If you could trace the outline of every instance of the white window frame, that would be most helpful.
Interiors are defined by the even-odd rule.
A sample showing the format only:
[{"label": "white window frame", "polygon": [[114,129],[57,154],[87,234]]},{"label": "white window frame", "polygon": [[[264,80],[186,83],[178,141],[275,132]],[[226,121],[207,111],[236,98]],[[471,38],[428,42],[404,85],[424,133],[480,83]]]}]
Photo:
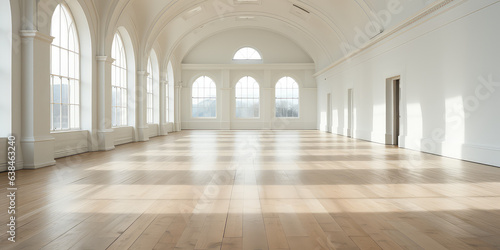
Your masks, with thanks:
[{"label": "white window frame", "polygon": [[[254,78],[250,76],[244,76],[236,83],[235,88],[235,118],[240,119],[260,119],[261,109],[260,105],[261,105],[260,97],[261,95],[260,90],[261,90],[259,82]],[[238,104],[239,99],[241,101],[247,101],[247,105],[250,101],[257,101],[258,105],[258,114],[257,116],[245,117],[239,117],[238,114],[238,109],[247,109],[251,110],[249,106],[245,107],[239,107]],[[246,91],[247,95],[245,97],[242,90],[246,88],[241,87],[241,92],[240,89],[240,85],[244,84],[245,83],[247,84]],[[250,80],[254,82],[256,84],[257,88],[254,87],[250,88],[248,85]],[[251,89],[253,93],[256,93],[253,91],[257,90],[257,96],[253,95],[249,95]]]},{"label": "white window frame", "polygon": [[[300,118],[300,87],[298,83],[294,78],[289,76],[286,76],[279,79],[275,86],[275,117],[278,118],[291,119],[295,119]],[[298,108],[297,112],[298,112],[297,116],[288,116],[288,113],[284,116],[279,116],[277,115],[278,111],[278,100],[295,101],[297,101]],[[282,96],[278,97],[278,93],[283,90],[285,91],[284,96]],[[297,89],[298,96],[296,97],[293,96],[293,91]],[[285,84],[287,86],[282,87],[278,86],[281,84]],[[289,82],[294,86],[289,87]]]},{"label": "white window frame", "polygon": [[[112,58],[115,59],[112,65],[112,91],[115,96],[116,103],[112,103],[112,115],[113,127],[119,127],[128,126],[128,81],[127,62],[125,50],[123,40],[120,34],[117,32],[114,37],[113,41],[112,52]],[[121,112],[119,118],[117,111],[120,110]],[[118,103],[118,95],[120,95],[120,103]]]},{"label": "white window frame", "polygon": [[147,84],[146,88],[147,96],[147,124],[153,124],[154,122],[154,88],[153,75],[151,58],[148,59],[147,74]]},{"label": "white window frame", "polygon": [[[195,119],[216,119],[217,117],[217,111],[218,107],[217,98],[217,86],[215,82],[211,77],[205,75],[199,77],[193,82],[191,90],[191,117]],[[210,99],[211,99],[215,101],[215,116],[205,117],[200,117],[194,116],[194,112],[193,111],[195,107],[193,106],[194,100],[198,100],[198,101]],[[205,95],[199,95],[195,97],[195,88],[197,84],[202,84],[198,81],[201,79],[204,81],[208,81],[209,85],[208,89],[207,87],[202,88],[204,89],[203,94],[210,93],[213,89],[215,92],[215,96]],[[197,92],[200,93],[199,89]]]},{"label": "white window frame", "polygon": [[260,52],[254,48],[247,46],[245,47],[243,47],[237,50],[233,56],[233,60],[236,61],[262,61],[262,56]]},{"label": "white window frame", "polygon": [[[81,90],[80,75],[80,53],[78,32],[74,20],[74,18],[69,9],[65,4],[59,4],[53,13],[51,27],[51,36],[55,37],[51,45],[50,82],[50,110],[51,132],[77,130],[81,130],[81,99],[80,94]],[[55,82],[59,82],[59,102],[55,102]],[[57,107],[59,110],[59,127],[54,122],[54,114]],[[63,101],[63,83],[67,81],[67,98]],[[67,120],[63,119],[63,110],[66,105],[67,111]],[[67,26],[63,26],[62,18],[65,18]],[[66,29],[66,37],[63,37],[63,29]],[[54,60],[55,56],[58,56],[58,60]],[[62,127],[64,122],[67,126]],[[58,16],[60,20],[56,20]],[[58,28],[56,32],[56,24]]]}]

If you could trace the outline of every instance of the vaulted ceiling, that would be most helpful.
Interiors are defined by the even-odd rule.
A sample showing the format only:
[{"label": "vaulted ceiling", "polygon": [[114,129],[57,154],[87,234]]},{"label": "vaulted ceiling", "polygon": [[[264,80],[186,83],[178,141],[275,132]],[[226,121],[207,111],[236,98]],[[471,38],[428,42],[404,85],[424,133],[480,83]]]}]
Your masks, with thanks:
[{"label": "vaulted ceiling", "polygon": [[392,28],[406,19],[416,14],[430,4],[442,0],[112,0],[104,2],[99,1],[103,8],[113,13],[108,21],[119,23],[121,19],[127,18],[132,19],[135,26],[139,44],[147,49],[152,48],[155,44],[162,48],[160,58],[167,58],[175,57],[179,62],[198,44],[209,37],[230,29],[243,28],[263,29],[278,33],[294,42],[310,55],[316,64],[317,69],[321,69],[341,58],[346,54],[343,50],[348,44],[352,48],[360,46],[364,41]]}]

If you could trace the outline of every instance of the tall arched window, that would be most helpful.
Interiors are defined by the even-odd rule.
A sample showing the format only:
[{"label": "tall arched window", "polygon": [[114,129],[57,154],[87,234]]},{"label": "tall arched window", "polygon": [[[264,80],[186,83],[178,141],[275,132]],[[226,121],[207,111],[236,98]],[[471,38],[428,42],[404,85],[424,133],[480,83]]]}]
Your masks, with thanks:
[{"label": "tall arched window", "polygon": [[216,118],[217,102],[217,96],[216,85],[212,79],[206,76],[202,76],[195,81],[192,86],[192,116],[195,118]]},{"label": "tall arched window", "polygon": [[258,83],[253,77],[247,76],[240,79],[235,88],[236,106],[236,118],[258,118],[260,115],[260,88]]},{"label": "tall arched window", "polygon": [[276,85],[275,92],[276,117],[281,118],[295,118],[299,117],[299,86],[293,78],[289,77],[282,77]]},{"label": "tall arched window", "polygon": [[246,47],[239,49],[235,54],[232,60],[262,60],[262,58],[259,52],[256,50],[250,47]]},{"label": "tall arched window", "polygon": [[51,68],[50,72],[51,82],[51,127],[52,131],[69,130],[80,129],[80,61],[78,36],[75,24],[69,11],[65,5],[59,4],[56,8],[52,17],[51,30],[51,34],[54,38],[51,47]]},{"label": "tall arched window", "polygon": [[153,82],[153,73],[151,59],[148,59],[147,72],[147,123],[150,124],[154,123],[154,103]]},{"label": "tall arched window", "polygon": [[112,123],[114,127],[125,126],[127,125],[127,104],[128,100],[127,75],[127,71],[126,56],[124,47],[122,39],[120,35],[116,33],[113,40],[112,49],[112,58],[115,60],[112,65]]}]

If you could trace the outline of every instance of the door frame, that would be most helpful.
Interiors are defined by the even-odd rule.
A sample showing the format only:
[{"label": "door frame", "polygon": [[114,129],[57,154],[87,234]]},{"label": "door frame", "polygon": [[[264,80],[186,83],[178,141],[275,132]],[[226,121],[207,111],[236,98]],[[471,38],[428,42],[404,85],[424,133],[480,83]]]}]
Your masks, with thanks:
[{"label": "door frame", "polygon": [[402,100],[402,91],[401,76],[394,76],[396,77],[387,78],[386,81],[386,141],[386,145],[400,146],[402,131],[402,118],[401,114]]},{"label": "door frame", "polygon": [[347,136],[351,138],[354,138],[355,117],[354,110],[354,88],[350,88],[349,90],[348,88],[347,105]]}]

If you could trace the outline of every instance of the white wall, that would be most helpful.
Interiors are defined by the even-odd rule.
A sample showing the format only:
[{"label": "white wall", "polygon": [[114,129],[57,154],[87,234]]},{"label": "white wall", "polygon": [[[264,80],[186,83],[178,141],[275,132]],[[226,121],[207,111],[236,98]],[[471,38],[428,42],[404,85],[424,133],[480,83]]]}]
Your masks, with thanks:
[{"label": "white wall", "polygon": [[135,128],[133,127],[121,127],[117,128],[114,128],[114,144],[115,146],[118,145],[129,143],[136,141],[135,136]]},{"label": "white wall", "polygon": [[[294,43],[282,35],[261,29],[247,28],[243,29],[233,29],[216,34],[194,47],[188,55],[183,59],[182,72],[182,80],[183,84],[181,97],[182,119],[182,129],[316,129],[317,125],[316,113],[317,95],[316,82],[313,77],[315,66],[310,56]],[[197,78],[204,75],[208,76],[217,84],[217,117],[212,119],[198,119],[192,117],[191,86]],[[253,119],[241,119],[235,117],[235,93],[234,88],[237,82],[244,76],[250,76],[257,80],[260,86],[260,117]],[[279,79],[288,75],[295,79],[300,87],[300,118],[288,118],[276,119],[275,114],[275,86]],[[241,48],[248,46],[259,51],[263,59],[254,64],[243,63],[232,59],[235,53]]]},{"label": "white wall", "polygon": [[89,131],[71,131],[69,132],[52,133],[52,135],[55,139],[54,148],[55,158],[59,158],[68,156],[82,153],[90,151],[89,148]]},{"label": "white wall", "polygon": [[[496,24],[500,23],[500,4],[496,1],[467,1],[432,14],[374,45],[318,76],[318,122],[320,130],[326,130],[326,94],[332,93],[333,132],[346,135],[347,121],[347,93],[349,88],[354,88],[355,122],[355,137],[364,140],[385,143],[386,133],[386,79],[395,76],[401,76],[402,94],[402,127],[401,145],[406,148],[488,164],[500,166],[500,118],[498,111],[500,104],[500,33]],[[414,165],[420,162],[408,161]]]},{"label": "white wall", "polygon": [[[183,68],[182,78],[185,84],[182,89],[182,129],[316,129],[316,99],[317,91],[315,82],[313,76],[314,68],[314,64],[300,64],[278,65],[184,65]],[[217,117],[213,119],[198,119],[192,117],[191,92],[191,87],[194,81],[199,77],[204,75],[209,76],[217,84]],[[251,76],[259,82],[260,88],[260,117],[255,119],[240,119],[235,117],[235,95],[234,88],[237,82],[244,76]],[[298,83],[300,87],[300,111],[299,118],[275,118],[274,100],[275,96],[274,87],[278,80],[285,76],[289,76],[294,78]]]},{"label": "white wall", "polygon": [[269,64],[274,63],[313,63],[311,57],[300,47],[285,37],[276,33],[260,29],[244,28],[242,29],[234,29],[220,33],[206,39],[191,50],[183,59],[183,64],[229,64],[233,63],[232,59],[234,55],[240,48],[248,46],[254,48],[260,52],[263,59],[263,63]]}]

